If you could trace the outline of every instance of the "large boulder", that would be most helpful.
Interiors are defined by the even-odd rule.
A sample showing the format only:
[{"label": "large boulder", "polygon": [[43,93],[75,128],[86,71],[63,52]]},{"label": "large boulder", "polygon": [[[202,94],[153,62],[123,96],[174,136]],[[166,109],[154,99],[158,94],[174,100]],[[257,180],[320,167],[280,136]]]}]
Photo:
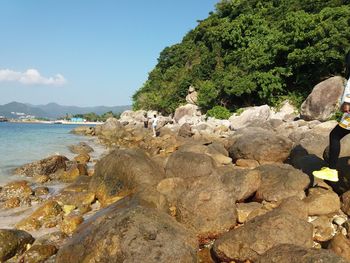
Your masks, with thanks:
[{"label": "large boulder", "polygon": [[71,152],[77,154],[87,154],[94,151],[93,148],[86,143],[85,142],[81,142],[75,145],[71,145],[68,147]]},{"label": "large boulder", "polygon": [[16,169],[15,169],[14,173],[20,175],[31,177],[43,175],[50,175],[60,170],[65,170],[66,168],[66,162],[69,159],[64,156],[59,155],[55,155],[32,163],[26,164]]},{"label": "large boulder", "polygon": [[344,88],[344,79],[339,76],[335,76],[323,81],[315,86],[312,91],[304,102],[301,106],[301,117],[306,120],[316,120],[325,121],[329,119],[339,106],[338,103],[339,99],[342,95]]},{"label": "large boulder", "polygon": [[206,176],[212,174],[216,167],[214,160],[209,156],[205,154],[183,151],[177,151],[171,155],[168,159],[165,170],[166,170],[166,177],[192,178]]},{"label": "large boulder", "polygon": [[279,109],[271,115],[271,119],[278,120],[285,120],[285,121],[289,120],[293,120],[296,116],[297,109],[295,106],[291,105],[289,101],[287,100],[288,101],[284,101]]},{"label": "large boulder", "polygon": [[187,188],[182,194],[178,196],[178,200],[175,206],[176,210],[176,216],[177,220],[189,228],[193,228],[200,240],[204,242],[208,238],[214,238],[230,229],[236,225],[237,215],[235,203],[236,203],[236,197],[222,181],[219,176],[212,174],[212,175],[200,177],[193,181],[188,183]]},{"label": "large boulder", "polygon": [[71,133],[79,135],[95,135],[95,129],[96,128],[87,126],[83,125],[85,126],[79,126],[75,128],[71,131]]},{"label": "large boulder", "polygon": [[199,107],[195,105],[191,104],[186,104],[186,105],[178,107],[175,112],[174,117],[175,122],[180,124],[181,125],[185,123],[195,124],[200,122],[200,118],[201,114]]},{"label": "large boulder", "polygon": [[317,188],[311,188],[307,197],[303,200],[305,204],[306,204],[308,208],[308,212],[310,216],[318,215],[325,215],[339,212],[341,206],[340,199],[336,193],[329,189],[324,189],[319,187]]},{"label": "large boulder", "polygon": [[250,159],[255,160],[261,163],[284,162],[288,157],[292,148],[292,142],[287,138],[270,131],[262,129],[244,129],[237,134],[233,136],[234,143],[228,149],[230,157],[234,160],[241,159]]},{"label": "large boulder", "polygon": [[119,121],[115,118],[108,118],[105,123],[101,125],[97,125],[95,128],[95,134],[105,139],[109,139],[110,140],[122,138],[126,133],[124,126],[122,125],[120,121]]},{"label": "large boulder", "polygon": [[24,231],[18,230],[0,229],[0,261],[3,262],[11,258],[17,254],[23,253],[26,249],[28,244],[32,244],[34,242],[34,238],[28,233]]},{"label": "large boulder", "polygon": [[95,193],[98,200],[104,204],[108,204],[116,200],[118,200],[121,195],[125,195],[125,192],[136,191],[142,191],[148,187],[155,186],[164,178],[164,171],[141,150],[131,149],[126,149],[124,150],[115,150],[110,153],[99,161],[96,165],[95,169],[95,173],[91,181],[89,189]]},{"label": "large boulder", "polygon": [[329,245],[329,249],[331,249],[334,253],[343,258],[347,260],[347,262],[350,262],[350,239],[340,233],[339,233],[332,239]]},{"label": "large boulder", "polygon": [[295,196],[301,199],[305,197],[305,191],[309,185],[310,181],[308,176],[299,170],[294,168],[287,164],[271,164],[258,167],[256,170],[260,172],[261,176],[261,182],[260,186],[257,190],[255,197],[258,200],[273,201],[277,202],[289,197]]},{"label": "large boulder", "polygon": [[298,246],[291,244],[282,244],[272,248],[266,252],[261,256],[259,258],[255,263],[270,263],[274,262],[283,263],[309,263],[315,262],[323,263],[321,262],[328,263],[345,263],[349,262],[333,253],[329,250],[324,249],[306,248]]},{"label": "large boulder", "polygon": [[263,106],[251,107],[246,109],[239,115],[234,114],[228,119],[231,123],[231,128],[236,129],[234,130],[238,129],[243,128],[252,123],[257,122],[255,121],[263,122],[267,121],[270,117],[272,113],[270,107],[267,105],[261,105]]},{"label": "large boulder", "polygon": [[218,259],[225,262],[235,261],[242,262],[249,260],[254,262],[261,255],[273,247],[282,244],[292,244],[300,246],[304,248],[311,248],[313,244],[313,228],[311,224],[292,215],[284,211],[277,209],[272,210],[272,211],[260,216],[254,218],[241,227],[231,230],[220,237],[214,242],[213,252]]},{"label": "large boulder", "polygon": [[82,224],[73,236],[59,251],[56,260],[57,263],[93,262],[107,263],[132,262],[178,262],[191,263],[197,262],[197,242],[194,233],[186,229],[167,214],[161,212],[153,209],[141,206],[134,200],[130,200],[127,198],[116,203],[102,210]]}]

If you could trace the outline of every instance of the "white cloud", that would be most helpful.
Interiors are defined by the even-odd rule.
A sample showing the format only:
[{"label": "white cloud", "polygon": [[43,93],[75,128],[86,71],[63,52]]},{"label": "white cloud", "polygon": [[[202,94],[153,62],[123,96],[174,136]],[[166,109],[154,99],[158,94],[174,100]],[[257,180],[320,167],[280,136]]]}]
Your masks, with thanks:
[{"label": "white cloud", "polygon": [[0,69],[0,82],[18,82],[25,85],[53,85],[58,86],[66,84],[66,80],[61,74],[57,74],[53,77],[48,77],[41,76],[40,72],[38,70],[34,69],[29,69],[24,72],[19,72],[8,69]]}]

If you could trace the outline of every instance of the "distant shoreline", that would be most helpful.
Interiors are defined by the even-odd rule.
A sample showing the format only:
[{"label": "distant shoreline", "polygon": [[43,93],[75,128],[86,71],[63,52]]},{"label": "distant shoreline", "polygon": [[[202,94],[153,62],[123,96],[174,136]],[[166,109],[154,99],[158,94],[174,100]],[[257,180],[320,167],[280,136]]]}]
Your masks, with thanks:
[{"label": "distant shoreline", "polygon": [[96,125],[103,124],[103,122],[73,122],[61,120],[53,121],[39,121],[41,120],[24,121],[8,120],[9,123],[22,123],[39,124],[56,124],[73,125]]}]

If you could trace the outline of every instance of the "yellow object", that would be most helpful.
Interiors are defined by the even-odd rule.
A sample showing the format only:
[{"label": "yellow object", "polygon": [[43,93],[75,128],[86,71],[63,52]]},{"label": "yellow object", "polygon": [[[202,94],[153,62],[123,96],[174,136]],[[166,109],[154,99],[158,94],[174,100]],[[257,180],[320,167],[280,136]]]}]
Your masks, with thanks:
[{"label": "yellow object", "polygon": [[338,171],[335,169],[331,169],[327,167],[323,167],[322,169],[318,171],[314,171],[312,174],[316,177],[320,179],[336,182],[339,180],[338,177]]}]

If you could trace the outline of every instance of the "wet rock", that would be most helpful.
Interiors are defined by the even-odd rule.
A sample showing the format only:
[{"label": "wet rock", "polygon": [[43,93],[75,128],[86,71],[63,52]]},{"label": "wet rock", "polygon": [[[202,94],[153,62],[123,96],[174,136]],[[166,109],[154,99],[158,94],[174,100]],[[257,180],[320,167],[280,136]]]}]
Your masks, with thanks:
[{"label": "wet rock", "polygon": [[48,187],[38,187],[34,189],[34,195],[37,196],[41,196],[49,194],[49,190]]},{"label": "wet rock", "polygon": [[74,159],[77,163],[84,164],[88,163],[90,160],[90,155],[87,153],[82,153],[74,157]]},{"label": "wet rock", "polygon": [[47,244],[53,245],[57,247],[61,247],[65,241],[68,236],[64,233],[60,231],[56,231],[56,232],[46,234],[37,238],[33,244],[34,245],[49,245]]},{"label": "wet rock", "polygon": [[34,238],[28,233],[24,231],[18,230],[0,229],[0,261],[3,262],[11,258],[17,254],[21,254],[25,251],[28,244],[32,244],[34,242]]},{"label": "wet rock", "polygon": [[71,182],[77,179],[80,176],[89,174],[88,173],[86,164],[77,163],[73,163],[75,164],[70,165],[70,167],[59,176],[59,180],[61,180],[65,182]]},{"label": "wet rock", "polygon": [[261,173],[261,184],[259,188],[256,193],[255,197],[257,200],[276,201],[280,201],[285,198],[295,196],[302,198],[306,196],[304,191],[309,185],[310,181],[308,176],[299,170],[296,169],[289,165],[285,164],[271,164],[269,165],[264,165],[255,169]]},{"label": "wet rock", "polygon": [[2,207],[5,208],[12,208],[19,207],[21,202],[21,200],[17,197],[14,197],[10,198],[3,203]]},{"label": "wet rock", "polygon": [[61,207],[57,202],[53,201],[46,201],[42,206],[37,209],[28,217],[22,220],[16,224],[16,228],[18,229],[25,230],[29,231],[38,229],[43,226],[50,227],[57,225],[57,224],[60,219],[58,216],[60,215],[62,211]]},{"label": "wet rock", "polygon": [[340,200],[337,194],[330,190],[325,189],[321,188],[311,188],[309,191],[309,195],[303,200],[307,206],[309,212],[308,212],[310,216],[315,215],[325,215],[333,213],[337,213],[340,209]]},{"label": "wet rock", "polygon": [[19,263],[40,263],[44,262],[53,255],[57,253],[58,249],[53,245],[47,244],[49,245],[33,245],[29,250],[25,252],[21,258],[20,257]]},{"label": "wet rock", "polygon": [[177,151],[171,155],[168,159],[165,170],[166,170],[166,177],[177,177],[185,179],[190,178],[206,176],[211,175],[216,168],[216,166],[214,161],[209,155],[191,152]]},{"label": "wet rock", "polygon": [[83,191],[71,191],[64,189],[59,193],[59,194],[53,197],[52,196],[52,200],[57,201],[62,207],[65,206],[72,206],[80,208],[81,207],[85,206],[89,206],[94,202],[96,197],[94,192],[88,191],[87,190]]},{"label": "wet rock", "polygon": [[293,244],[301,246],[305,248],[311,248],[313,244],[312,236],[313,232],[313,228],[312,225],[303,220],[296,218],[292,215],[280,210],[276,209],[261,216],[256,217],[240,227],[229,231],[217,239],[214,244],[213,251],[217,258],[222,261],[227,262],[234,261],[243,262],[247,260],[253,261],[268,250],[275,246],[282,244]]},{"label": "wet rock", "polygon": [[32,195],[34,193],[33,192],[28,182],[24,180],[19,180],[21,181],[17,181],[11,182],[9,183],[4,186],[3,187],[0,192],[0,199],[5,199],[17,197],[22,198],[26,198]]},{"label": "wet rock", "polygon": [[33,178],[36,183],[42,184],[47,182],[50,181],[51,177],[50,179],[50,176],[46,175],[36,175],[38,176],[34,176]]},{"label": "wet rock", "polygon": [[283,263],[309,263],[314,262],[314,263],[318,262],[331,263],[346,263],[347,261],[331,252],[330,250],[323,249],[307,248],[298,246],[291,244],[282,244],[272,248],[265,253],[261,256],[259,258],[255,263],[270,263],[274,262]]},{"label": "wet rock", "polygon": [[341,97],[344,89],[344,79],[339,76],[335,76],[323,81],[314,87],[312,91],[304,102],[301,106],[301,117],[306,120],[316,120],[325,121],[329,119],[337,109],[340,97]]},{"label": "wet rock", "polygon": [[54,173],[58,171],[59,170],[65,170],[66,168],[66,161],[69,161],[68,160],[65,156],[55,155],[57,156],[52,156],[45,159],[24,165],[16,169],[15,169],[14,173],[20,175],[24,175],[29,177],[33,177],[39,175],[49,175]]},{"label": "wet rock", "polygon": [[71,145],[68,147],[71,152],[77,154],[87,154],[94,151],[92,147],[90,147],[87,143],[83,142],[78,143],[80,144],[75,145]]},{"label": "wet rock", "polygon": [[98,200],[103,204],[107,204],[119,199],[133,190],[140,191],[151,186],[155,187],[164,177],[164,173],[160,167],[153,161],[141,150],[127,149],[129,150],[115,150],[100,160],[95,167],[95,175],[91,178],[91,182],[89,188],[91,191],[95,192]]},{"label": "wet rock", "polygon": [[100,211],[81,225],[73,236],[58,253],[56,260],[57,263],[81,262],[84,261],[105,263],[122,262],[142,262],[146,263],[151,262],[197,262],[196,249],[197,251],[197,243],[192,232],[184,229],[181,225],[168,215],[159,211],[141,206],[136,202],[138,200],[126,198]]},{"label": "wet rock", "polygon": [[83,126],[79,126],[75,128],[71,131],[71,133],[81,135],[95,135],[95,128],[93,127]]},{"label": "wet rock", "polygon": [[75,232],[75,231],[78,227],[84,220],[82,216],[78,215],[72,215],[64,218],[64,219],[60,224],[60,228],[62,232],[68,235],[70,235]]},{"label": "wet rock", "polygon": [[259,163],[284,162],[288,157],[292,148],[292,142],[288,138],[278,135],[273,132],[257,128],[258,129],[245,129],[241,131],[236,135],[234,137],[235,142],[230,146],[228,150],[230,156],[234,161],[238,159],[246,159],[255,160],[259,162]]},{"label": "wet rock", "polygon": [[348,238],[341,234],[337,234],[331,241],[329,247],[329,249],[333,251],[334,253],[343,258],[349,262],[350,260],[350,241]]}]

